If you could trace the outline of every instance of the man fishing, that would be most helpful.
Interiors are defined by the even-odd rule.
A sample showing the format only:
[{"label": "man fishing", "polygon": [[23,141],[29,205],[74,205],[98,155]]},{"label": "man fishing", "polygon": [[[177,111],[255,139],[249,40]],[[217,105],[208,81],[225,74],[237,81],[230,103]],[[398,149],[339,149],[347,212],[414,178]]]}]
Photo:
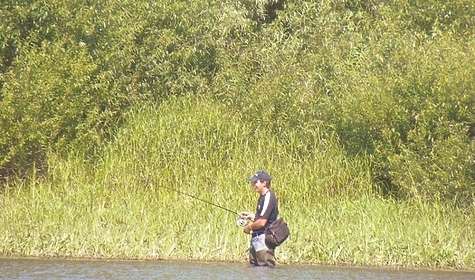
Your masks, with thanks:
[{"label": "man fishing", "polygon": [[265,228],[278,218],[278,204],[276,196],[274,192],[270,190],[271,182],[271,178],[268,173],[262,170],[258,170],[253,176],[248,179],[254,189],[260,196],[257,205],[255,214],[248,212],[241,212],[239,216],[243,219],[247,219],[252,220],[250,224],[244,227],[244,231],[247,235],[252,233],[252,237],[250,242],[249,257],[250,264],[254,266],[275,266],[275,259],[274,248],[266,244],[265,239]]}]

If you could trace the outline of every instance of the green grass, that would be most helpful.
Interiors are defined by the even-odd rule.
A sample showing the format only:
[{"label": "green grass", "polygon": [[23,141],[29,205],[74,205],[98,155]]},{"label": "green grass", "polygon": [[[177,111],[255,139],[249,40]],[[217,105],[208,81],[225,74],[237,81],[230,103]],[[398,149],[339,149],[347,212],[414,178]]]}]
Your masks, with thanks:
[{"label": "green grass", "polygon": [[299,252],[298,255],[289,254],[298,261],[318,260],[325,263],[336,264],[369,265],[386,266],[446,268],[473,268],[473,223],[469,221],[474,214],[466,215],[458,210],[436,204],[430,205],[420,205],[381,199],[362,199],[357,200],[342,199],[338,201],[318,203],[308,211],[303,211],[303,216],[312,217],[308,220],[296,217],[292,220],[298,229],[299,234],[293,237],[289,245],[289,252]]},{"label": "green grass", "polygon": [[254,209],[257,197],[246,180],[256,169],[266,169],[273,177],[273,188],[278,195],[281,215],[288,221],[292,234],[289,240],[276,251],[280,263],[319,263],[411,267],[429,267],[474,269],[474,213],[435,202],[405,202],[382,198],[371,181],[368,162],[363,158],[348,158],[338,144],[338,140],[315,129],[312,142],[300,136],[298,131],[289,131],[281,135],[273,135],[251,123],[240,122],[226,107],[206,98],[181,97],[172,99],[160,106],[144,106],[131,114],[127,125],[103,151],[99,151],[95,160],[86,160],[84,156],[72,152],[66,159],[50,153],[48,177],[15,182],[5,187],[0,196],[0,254],[6,256],[37,256],[83,258],[174,259],[246,261],[249,237],[235,224],[237,216],[207,204],[162,187],[170,187],[236,211]]}]

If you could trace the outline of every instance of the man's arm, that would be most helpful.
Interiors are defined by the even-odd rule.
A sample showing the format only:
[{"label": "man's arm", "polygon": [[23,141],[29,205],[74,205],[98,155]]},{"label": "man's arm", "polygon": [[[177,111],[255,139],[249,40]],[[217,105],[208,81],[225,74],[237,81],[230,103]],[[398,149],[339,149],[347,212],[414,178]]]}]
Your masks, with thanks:
[{"label": "man's arm", "polygon": [[252,231],[254,231],[263,230],[265,226],[267,223],[267,219],[261,218],[258,219],[245,227],[244,230],[245,233],[248,234]]}]

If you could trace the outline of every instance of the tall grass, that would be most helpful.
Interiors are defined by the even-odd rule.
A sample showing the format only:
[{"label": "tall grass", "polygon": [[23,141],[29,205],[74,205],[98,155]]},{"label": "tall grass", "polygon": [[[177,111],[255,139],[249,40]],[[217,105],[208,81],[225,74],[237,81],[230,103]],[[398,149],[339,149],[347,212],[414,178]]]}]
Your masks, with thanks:
[{"label": "tall grass", "polygon": [[386,266],[446,268],[473,268],[473,233],[472,235],[473,223],[469,221],[474,214],[465,214],[461,211],[453,208],[436,204],[415,204],[404,202],[396,202],[391,200],[362,198],[357,200],[343,199],[339,201],[328,201],[324,203],[317,203],[310,207],[304,207],[302,213],[293,217],[292,221],[298,229],[287,246],[289,252],[298,253],[292,256],[292,260],[305,261],[312,259],[331,264],[356,264]]},{"label": "tall grass", "polygon": [[40,256],[84,258],[174,259],[245,261],[249,238],[235,223],[237,216],[218,208],[164,188],[173,188],[236,211],[254,209],[257,196],[245,180],[257,169],[266,169],[273,177],[272,187],[278,195],[281,215],[288,221],[292,232],[290,239],[277,250],[278,262],[318,263],[474,268],[474,213],[436,203],[398,202],[381,198],[371,181],[368,162],[362,158],[348,157],[338,144],[338,139],[315,128],[312,137],[302,137],[302,130],[290,130],[282,134],[272,134],[258,123],[242,121],[224,105],[204,97],[189,97],[172,98],[161,105],[145,105],[129,114],[128,122],[112,142],[92,160],[73,152],[66,159],[50,153],[48,177],[15,182],[5,187],[0,196],[0,254],[10,256]]}]

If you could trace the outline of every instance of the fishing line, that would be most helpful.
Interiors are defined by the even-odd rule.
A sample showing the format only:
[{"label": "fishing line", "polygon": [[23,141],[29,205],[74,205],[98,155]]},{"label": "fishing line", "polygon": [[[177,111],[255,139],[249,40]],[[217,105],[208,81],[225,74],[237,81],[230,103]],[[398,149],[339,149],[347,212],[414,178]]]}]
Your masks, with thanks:
[{"label": "fishing line", "polygon": [[[193,195],[189,194],[183,192],[169,187],[163,186],[159,186],[159,187],[167,189],[192,198],[208,204],[219,208],[231,213],[238,215],[240,214],[235,211],[231,210],[220,205],[207,201]],[[237,220],[237,225],[243,227],[247,224],[247,223],[246,219],[243,219],[241,218]]]}]

